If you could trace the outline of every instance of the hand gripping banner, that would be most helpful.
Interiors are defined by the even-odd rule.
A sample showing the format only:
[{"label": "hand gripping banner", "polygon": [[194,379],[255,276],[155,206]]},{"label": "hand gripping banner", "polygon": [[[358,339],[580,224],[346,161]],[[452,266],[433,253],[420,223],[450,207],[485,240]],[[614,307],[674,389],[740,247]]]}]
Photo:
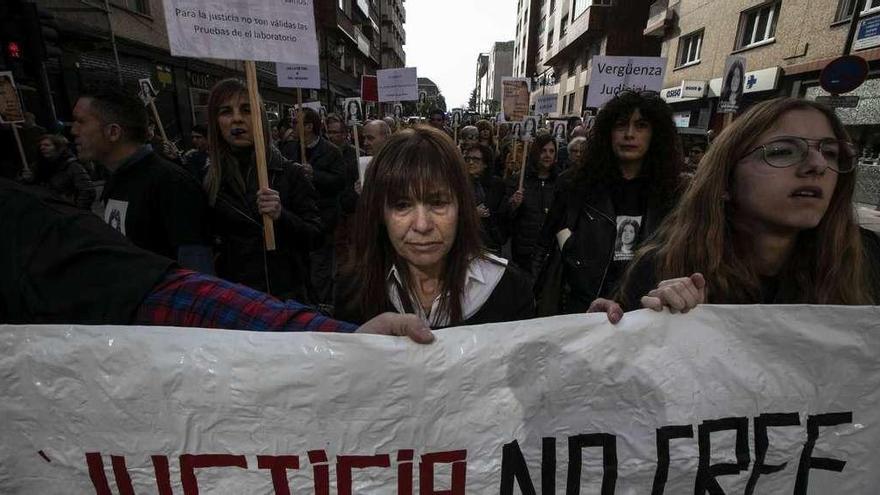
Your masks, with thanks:
[{"label": "hand gripping banner", "polygon": [[643,311],[629,314],[614,328],[600,315],[576,315],[439,331],[436,343],[421,347],[403,338],[351,335],[261,333],[156,327],[0,326],[0,494],[151,494],[487,494],[870,494],[880,485],[880,311],[873,307],[763,306],[703,306],[685,316]]}]

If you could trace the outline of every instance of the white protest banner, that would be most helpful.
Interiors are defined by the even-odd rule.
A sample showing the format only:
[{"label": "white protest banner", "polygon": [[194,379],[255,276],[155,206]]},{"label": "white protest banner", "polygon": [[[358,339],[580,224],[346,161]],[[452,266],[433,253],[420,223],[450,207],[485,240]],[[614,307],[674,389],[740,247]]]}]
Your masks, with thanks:
[{"label": "white protest banner", "polygon": [[421,347],[402,338],[354,335],[260,333],[159,327],[0,326],[0,493],[319,494],[646,494],[650,493],[871,494],[880,486],[880,307],[703,306],[684,316],[644,311],[628,314],[614,327],[601,314],[575,315],[438,331],[436,343]]},{"label": "white protest banner", "polygon": [[316,35],[313,0],[163,0],[171,54],[176,56],[265,61],[280,63],[318,65],[318,47]]},{"label": "white protest banner", "polygon": [[298,64],[287,64],[277,63],[276,67],[277,83],[278,87],[317,89],[321,88],[320,70],[318,65]]},{"label": "white protest banner", "polygon": [[378,102],[384,102],[415,101],[419,100],[417,68],[407,68],[385,69],[376,71],[378,90]]},{"label": "white protest banner", "polygon": [[514,122],[523,120],[528,115],[530,102],[530,84],[528,78],[524,78],[502,77],[502,110],[505,120]]},{"label": "white protest banner", "polygon": [[593,57],[587,102],[586,107],[599,108],[619,93],[626,90],[639,91],[658,91],[662,88],[666,64],[666,57],[618,57],[598,56]]},{"label": "white protest banner", "polygon": [[537,96],[535,103],[535,113],[540,115],[553,113],[557,113],[557,108],[558,94],[546,94]]}]

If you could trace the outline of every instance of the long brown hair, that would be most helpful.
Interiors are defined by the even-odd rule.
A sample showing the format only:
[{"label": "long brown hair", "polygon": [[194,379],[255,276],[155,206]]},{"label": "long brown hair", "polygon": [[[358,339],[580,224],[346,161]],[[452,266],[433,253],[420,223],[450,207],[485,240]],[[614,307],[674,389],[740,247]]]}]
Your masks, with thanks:
[{"label": "long brown hair", "polygon": [[[834,112],[815,102],[793,98],[780,98],[757,104],[728,127],[713,142],[679,204],[665,220],[654,239],[640,249],[621,287],[623,294],[636,265],[646,256],[655,259],[657,280],[690,275],[696,272],[704,274],[708,283],[708,300],[713,303],[760,303],[761,284],[750,258],[747,240],[738,238],[731,226],[732,206],[723,199],[726,191],[730,190],[734,169],[742,156],[757,144],[759,137],[789,111],[811,109],[821,112],[827,118],[837,139],[849,140],[846,130]],[[788,303],[837,304],[874,304],[877,296],[869,284],[869,271],[863,256],[861,236],[853,215],[852,202],[855,184],[855,173],[840,174],[828,208],[818,226],[799,233],[790,259],[783,269],[780,289]],[[637,301],[622,301],[629,306]],[[852,155],[840,158],[854,160]]]},{"label": "long brown hair", "polygon": [[[204,181],[204,187],[208,194],[210,204],[214,205],[222,184],[227,181],[233,188],[244,191],[245,187],[241,166],[235,158],[231,147],[225,139],[219,126],[219,110],[221,105],[234,96],[248,94],[246,85],[241,80],[229,78],[218,82],[212,89],[208,99],[208,151],[210,159],[210,166]],[[263,121],[263,139],[266,144],[267,160],[271,154],[269,128],[268,121],[262,107],[258,109],[251,109],[252,114],[258,110]],[[254,164],[254,157],[252,151],[250,163]]]},{"label": "long brown hair", "polygon": [[458,204],[458,218],[456,238],[447,256],[441,287],[442,298],[438,313],[448,315],[449,324],[454,325],[461,322],[463,318],[461,302],[469,263],[483,254],[475,201],[463,158],[453,142],[446,134],[428,126],[417,126],[391,135],[373,160],[366,173],[362,195],[357,208],[353,233],[352,262],[346,270],[357,279],[359,291],[357,298],[364,317],[368,319],[379,314],[386,305],[387,296],[386,281],[392,265],[396,266],[403,283],[404,294],[400,298],[408,297],[412,287],[405,261],[397,254],[392,245],[384,221],[385,207],[404,199],[423,201],[438,189],[447,190]]}]

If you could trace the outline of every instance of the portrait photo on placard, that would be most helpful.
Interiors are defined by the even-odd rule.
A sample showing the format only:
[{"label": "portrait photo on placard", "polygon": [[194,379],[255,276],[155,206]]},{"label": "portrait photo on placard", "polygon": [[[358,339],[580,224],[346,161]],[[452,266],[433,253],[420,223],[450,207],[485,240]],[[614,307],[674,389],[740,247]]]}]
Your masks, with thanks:
[{"label": "portrait photo on placard", "polygon": [[461,127],[462,118],[462,114],[460,110],[455,110],[452,114],[451,124],[453,128],[456,128]]},{"label": "portrait photo on placard", "polygon": [[520,122],[516,122],[512,124],[512,125],[510,133],[515,139],[521,139],[522,137],[522,125]]},{"label": "portrait photo on placard", "polygon": [[617,229],[615,248],[613,258],[614,261],[627,261],[633,259],[642,220],[642,216],[630,216],[622,215],[616,217]]},{"label": "portrait photo on placard", "polygon": [[360,98],[349,98],[344,100],[345,115],[346,121],[349,125],[359,124],[362,120],[362,107]]},{"label": "portrait photo on placard", "polygon": [[718,107],[718,113],[732,113],[738,111],[740,107],[745,84],[745,61],[744,57],[736,56],[729,56],[726,62],[725,73],[723,80]]},{"label": "portrait photo on placard", "polygon": [[528,116],[523,120],[522,127],[522,135],[521,139],[524,141],[532,141],[536,136],[538,125],[537,117],[533,116]]},{"label": "portrait photo on placard", "polygon": [[561,121],[555,121],[553,124],[553,137],[557,142],[561,142],[566,141],[567,137],[567,122]]}]

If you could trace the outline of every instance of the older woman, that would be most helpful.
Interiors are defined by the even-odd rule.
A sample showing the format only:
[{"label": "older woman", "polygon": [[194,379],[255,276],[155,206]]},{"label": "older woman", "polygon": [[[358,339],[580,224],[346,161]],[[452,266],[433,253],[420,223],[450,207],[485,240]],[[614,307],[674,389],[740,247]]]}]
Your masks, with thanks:
[{"label": "older woman", "polygon": [[88,174],[82,165],[68,148],[68,140],[61,135],[45,134],[39,140],[40,159],[32,165],[32,169],[26,169],[22,172],[21,181],[28,184],[34,184],[44,187],[58,196],[85,210],[90,210],[96,196],[96,192]]},{"label": "older woman", "polygon": [[417,314],[432,328],[488,323],[529,318],[535,313],[528,279],[503,259],[487,254],[481,244],[476,202],[463,160],[452,141],[442,132],[425,126],[394,134],[374,158],[366,176],[364,193],[358,206],[352,263],[344,269],[337,286],[336,318],[359,323],[385,311]]}]

